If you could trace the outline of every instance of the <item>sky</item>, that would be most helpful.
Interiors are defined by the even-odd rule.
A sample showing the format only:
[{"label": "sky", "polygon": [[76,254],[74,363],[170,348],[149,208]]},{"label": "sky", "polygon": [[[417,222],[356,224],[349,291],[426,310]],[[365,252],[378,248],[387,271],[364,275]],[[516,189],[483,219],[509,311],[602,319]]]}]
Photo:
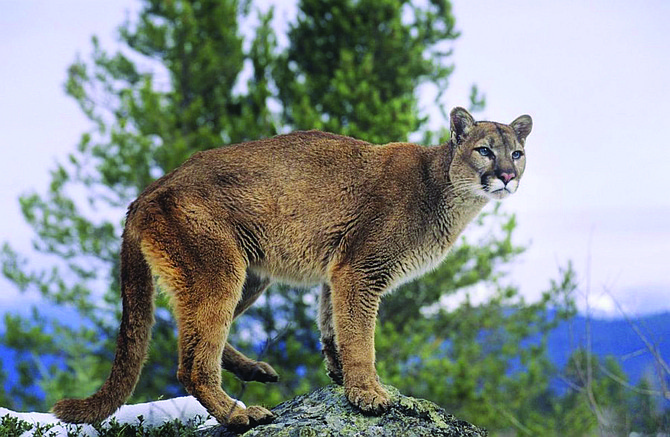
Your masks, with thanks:
[{"label": "sky", "polygon": [[[670,310],[670,278],[666,266],[670,250],[670,196],[667,189],[670,167],[670,141],[664,131],[670,118],[670,2],[663,0],[626,1],[606,0],[548,2],[532,0],[453,0],[454,13],[461,36],[453,45],[455,70],[445,97],[448,106],[467,106],[470,87],[475,83],[486,96],[487,106],[476,118],[507,122],[526,112],[534,118],[534,128],[526,144],[527,170],[516,194],[504,202],[504,210],[518,215],[517,242],[530,245],[526,253],[510,269],[510,278],[530,300],[535,300],[571,259],[580,279],[579,304],[599,315],[617,315],[614,299],[631,315]],[[0,163],[0,242],[8,242],[22,253],[30,252],[32,233],[21,217],[17,196],[32,191],[45,192],[55,163],[64,160],[90,125],[76,105],[63,91],[67,67],[79,56],[87,60],[91,51],[90,37],[95,33],[107,49],[116,48],[116,27],[140,8],[138,1],[120,0],[107,2],[26,0],[0,3],[0,148],[3,159]],[[281,30],[295,14],[294,3],[264,2],[277,4],[276,27]],[[0,306],[14,306],[18,300],[12,285],[0,278]],[[432,90],[424,89],[421,101],[431,113]],[[445,122],[436,118],[433,125]]]}]

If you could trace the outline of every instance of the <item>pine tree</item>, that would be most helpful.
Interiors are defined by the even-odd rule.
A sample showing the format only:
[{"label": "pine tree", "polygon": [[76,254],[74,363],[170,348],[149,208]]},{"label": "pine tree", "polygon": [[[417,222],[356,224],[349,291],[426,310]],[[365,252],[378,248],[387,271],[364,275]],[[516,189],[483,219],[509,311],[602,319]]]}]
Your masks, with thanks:
[{"label": "pine tree", "polygon": [[293,127],[299,129],[316,128],[352,136],[376,143],[406,140],[408,134],[419,130],[427,119],[419,112],[417,87],[425,83],[435,84],[438,98],[447,89],[447,79],[454,68],[446,62],[451,52],[444,45],[458,36],[450,3],[445,0],[433,0],[423,7],[406,0],[328,0],[301,0],[299,4],[300,11],[297,22],[289,31],[290,45],[286,53],[279,57],[278,77],[279,95],[284,107],[285,120]]}]

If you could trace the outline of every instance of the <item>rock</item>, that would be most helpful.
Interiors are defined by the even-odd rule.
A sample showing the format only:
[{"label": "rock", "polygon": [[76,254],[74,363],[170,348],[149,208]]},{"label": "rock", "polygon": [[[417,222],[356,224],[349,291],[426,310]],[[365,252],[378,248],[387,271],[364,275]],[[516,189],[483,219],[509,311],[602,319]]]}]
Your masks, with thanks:
[{"label": "rock", "polygon": [[[448,414],[440,407],[429,401],[408,397],[401,394],[394,387],[386,386],[394,402],[391,408],[381,416],[364,415],[347,401],[342,386],[331,385],[317,390],[309,394],[296,397],[277,406],[272,411],[278,416],[272,423],[256,427],[244,433],[241,437],[307,437],[348,436],[364,437],[369,436],[382,437],[415,436],[482,437],[487,435],[486,431]],[[205,431],[202,435],[210,437],[218,436],[222,437],[236,435],[220,426]]]}]

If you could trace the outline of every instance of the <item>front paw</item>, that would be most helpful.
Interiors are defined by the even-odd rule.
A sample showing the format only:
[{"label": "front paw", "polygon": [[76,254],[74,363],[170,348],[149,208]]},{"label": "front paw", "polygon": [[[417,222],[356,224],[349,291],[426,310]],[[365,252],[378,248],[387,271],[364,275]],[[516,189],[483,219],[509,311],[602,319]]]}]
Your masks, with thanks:
[{"label": "front paw", "polygon": [[379,415],[386,411],[391,406],[391,399],[387,392],[379,383],[376,382],[362,386],[345,387],[346,396],[350,403],[357,407],[365,413]]}]

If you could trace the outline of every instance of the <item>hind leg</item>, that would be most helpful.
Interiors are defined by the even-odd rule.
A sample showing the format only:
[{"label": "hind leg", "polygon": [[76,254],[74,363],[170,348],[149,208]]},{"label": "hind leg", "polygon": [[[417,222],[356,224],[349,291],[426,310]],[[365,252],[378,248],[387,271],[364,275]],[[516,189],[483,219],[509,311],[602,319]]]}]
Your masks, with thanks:
[{"label": "hind leg", "polygon": [[[275,382],[279,379],[278,375],[274,369],[267,363],[251,359],[235,349],[232,345],[226,342],[222,358],[222,364],[225,369],[233,373],[240,379],[244,381]],[[234,314],[234,318],[236,318],[249,308],[269,286],[271,282],[269,279],[263,279],[248,270],[247,275],[244,285],[241,299],[236,306]]]},{"label": "hind leg", "polygon": [[339,385],[343,385],[342,365],[336,343],[335,334],[335,329],[333,323],[333,310],[330,285],[323,283],[319,301],[319,313],[318,324],[321,334],[322,352],[326,366],[327,374],[333,382]]},{"label": "hind leg", "polygon": [[222,358],[222,364],[225,369],[231,372],[242,381],[255,381],[264,383],[271,382],[278,382],[279,376],[270,364],[263,361],[257,361],[250,358],[241,353],[228,343],[226,343]]},{"label": "hind leg", "polygon": [[221,238],[216,241],[201,239],[190,239],[187,244],[174,240],[162,244],[159,251],[149,248],[144,252],[156,255],[152,264],[156,266],[163,281],[173,293],[179,338],[179,364],[178,377],[189,393],[195,396],[211,415],[221,423],[240,429],[271,421],[274,415],[263,407],[253,406],[244,409],[221,389],[221,360],[229,329],[234,317],[235,307],[242,294],[246,267],[244,258],[230,238]]}]

